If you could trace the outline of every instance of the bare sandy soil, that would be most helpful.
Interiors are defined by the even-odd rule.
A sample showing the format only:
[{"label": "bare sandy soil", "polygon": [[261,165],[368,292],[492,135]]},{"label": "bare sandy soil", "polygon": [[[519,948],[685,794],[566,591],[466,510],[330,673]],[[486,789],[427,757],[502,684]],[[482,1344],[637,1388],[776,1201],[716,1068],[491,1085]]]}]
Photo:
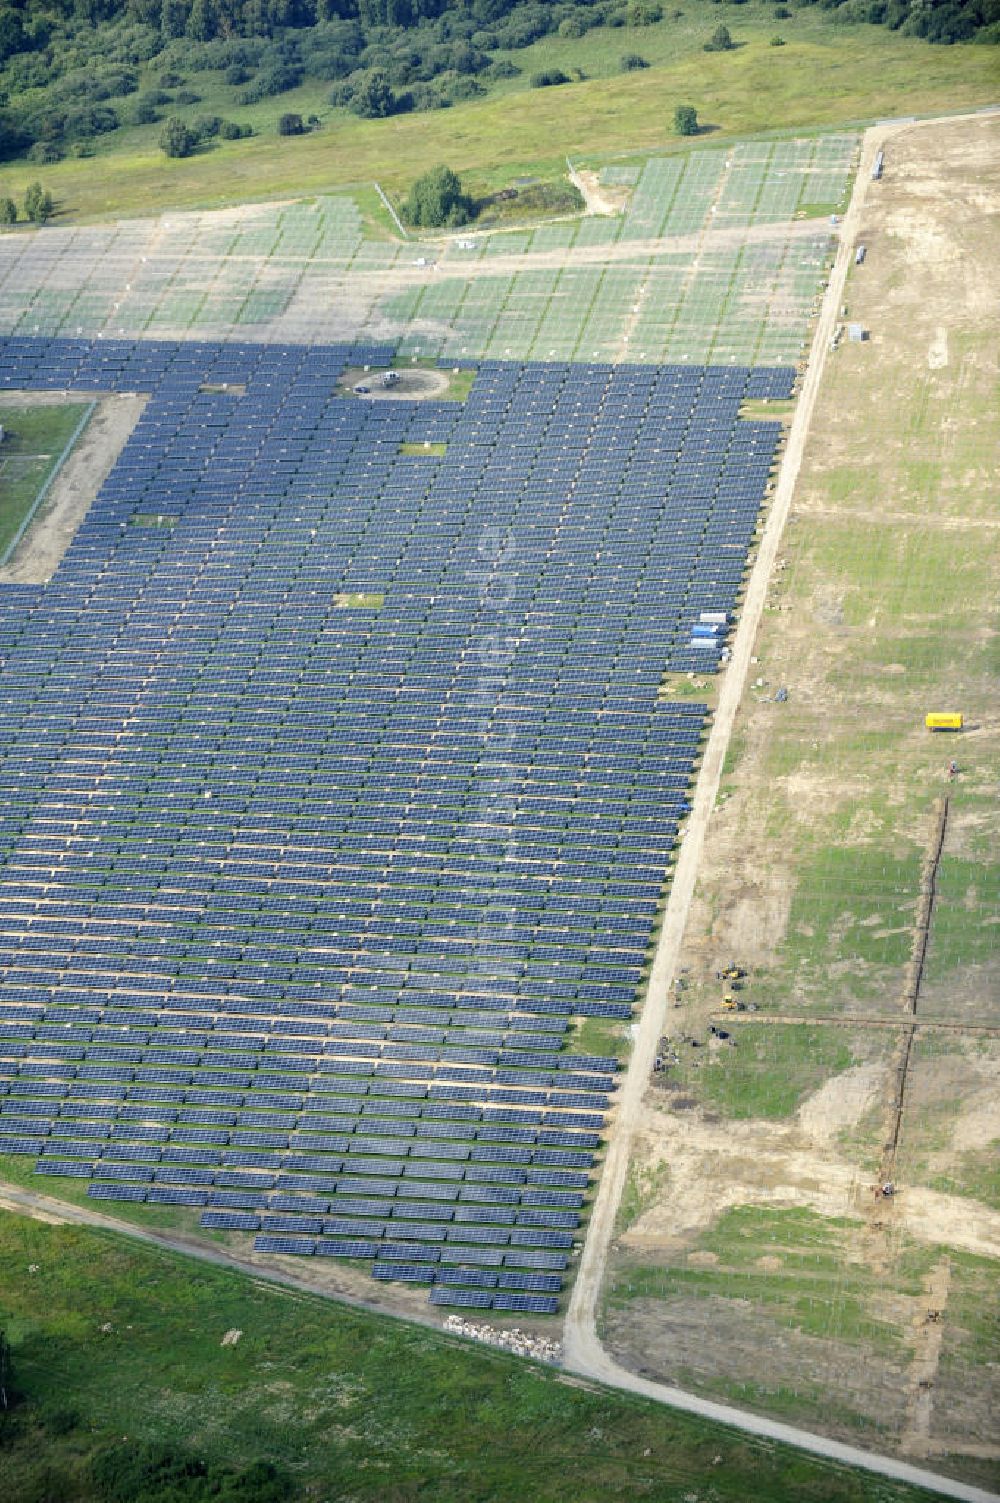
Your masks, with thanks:
[{"label": "bare sandy soil", "polygon": [[[51,577],[142,413],[147,397],[140,394],[99,395],[98,405],[84,431],[56,478],[9,564],[0,571],[0,583],[43,584]],[[27,405],[52,405],[56,403],[91,399],[94,393],[24,392],[8,394],[4,399]]]},{"label": "bare sandy soil", "polygon": [[397,370],[398,381],[389,387],[382,386],[382,374],[381,370],[367,371],[361,367],[352,367],[343,373],[339,389],[345,393],[355,392],[359,384],[369,387],[368,393],[359,395],[359,400],[422,400],[440,397],[447,390],[449,379],[448,372],[418,367]]},{"label": "bare sandy soil", "polygon": [[[997,493],[987,434],[996,430],[997,322],[993,249],[1000,216],[1000,121],[985,119],[902,130],[888,143],[886,178],[869,189],[860,236],[869,252],[848,283],[845,318],[861,320],[872,338],[831,353],[782,549],[720,798],[710,829],[682,950],[688,985],[669,1031],[703,1037],[722,995],[715,971],[733,957],[755,972],[748,992],[762,1012],[848,1014],[858,1029],[899,1009],[931,800],[946,788],[949,749],[926,738],[922,714],[946,682],[977,728],[954,751],[960,766],[941,867],[950,878],[932,911],[927,976],[916,1009],[955,1025],[949,1034],[918,1028],[906,1075],[893,1200],[873,1198],[873,1167],[883,1152],[894,1052],[873,1050],[813,1088],[788,1119],[733,1121],[714,1111],[697,1071],[678,1086],[659,1076],[647,1095],[632,1171],[648,1190],[638,1215],[617,1238],[608,1283],[620,1291],[636,1270],[726,1269],[726,1258],[702,1246],[725,1213],[740,1206],[807,1213],[838,1223],[864,1307],[896,1331],[895,1344],[882,1348],[831,1313],[832,1336],[818,1336],[745,1301],[671,1282],[669,1295],[614,1298],[605,1309],[605,1344],[626,1368],[731,1397],[750,1384],[746,1402],[844,1436],[874,1422],[883,1448],[934,1460],[967,1477],[995,1482],[1000,1454],[992,1418],[1000,1393],[993,1259],[1000,1259],[1000,1212],[992,1157],[1000,1134],[1000,1051],[996,1036],[1000,962],[991,935],[989,851],[1000,843],[1000,822],[991,794],[1000,760],[1000,722],[981,658],[963,642],[987,649],[997,630],[995,590],[970,633],[963,614],[997,552]],[[912,890],[864,865],[873,846],[913,866]],[[818,860],[844,893],[820,885],[803,908],[801,874]],[[910,560],[934,561],[926,600],[908,597]],[[830,845],[858,852],[858,873],[826,856]],[[759,1264],[760,1278],[788,1279],[781,1255]],[[898,557],[898,585],[873,569]],[[773,702],[780,685],[790,686],[787,707]],[[912,1293],[914,1260],[928,1269]],[[945,586],[951,570],[958,607]]]}]

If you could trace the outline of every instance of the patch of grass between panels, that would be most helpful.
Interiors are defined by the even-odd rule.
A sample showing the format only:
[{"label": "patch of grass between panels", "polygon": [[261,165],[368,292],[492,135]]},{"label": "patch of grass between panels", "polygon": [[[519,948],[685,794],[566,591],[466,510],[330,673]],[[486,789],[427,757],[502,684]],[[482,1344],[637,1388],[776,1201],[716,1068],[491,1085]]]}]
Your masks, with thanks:
[{"label": "patch of grass between panels", "polygon": [[136,512],[130,518],[130,525],[143,528],[157,528],[170,529],[175,525],[178,519],[177,515],[168,513]]},{"label": "patch of grass between panels", "polygon": [[334,597],[334,603],[338,608],[377,611],[381,609],[385,601],[385,593],[377,592],[338,592]]},{"label": "patch of grass between panels", "polygon": [[5,553],[36,506],[40,495],[91,408],[91,403],[62,403],[33,406],[0,405],[0,422],[4,435],[0,448],[0,558]]},{"label": "patch of grass between panels", "polygon": [[[11,1345],[11,1382],[19,1402],[3,1418],[3,1472],[7,1496],[132,1500],[167,1496],[153,1463],[160,1456],[174,1497],[291,1500],[330,1496],[408,1503],[432,1494],[443,1503],[484,1499],[501,1503],[528,1495],[542,1503],[596,1503],[611,1498],[677,1503],[697,1479],[711,1474],[713,1497],[722,1503],[744,1499],[747,1477],[773,1503],[861,1503],[874,1495],[865,1477],[631,1397],[568,1383],[556,1373],[425,1330],[363,1314],[99,1232],[8,1216],[0,1220],[0,1322]],[[887,1481],[879,1485],[880,1503],[915,1503],[921,1493]],[[122,1491],[103,1480],[120,1472],[136,1479]],[[205,1472],[226,1484],[210,1493]]]},{"label": "patch of grass between panels", "polygon": [[400,444],[399,451],[401,455],[413,457],[428,457],[439,458],[444,456],[447,451],[447,444],[443,442],[423,441],[425,442],[404,442]]}]

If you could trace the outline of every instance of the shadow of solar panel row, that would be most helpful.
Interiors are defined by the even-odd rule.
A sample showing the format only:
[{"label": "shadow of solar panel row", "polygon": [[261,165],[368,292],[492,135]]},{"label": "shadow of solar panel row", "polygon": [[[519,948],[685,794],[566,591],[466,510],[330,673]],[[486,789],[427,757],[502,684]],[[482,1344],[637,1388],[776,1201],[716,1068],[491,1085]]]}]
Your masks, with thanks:
[{"label": "shadow of solar panel row", "polygon": [[[790,395],[792,371],[482,362],[467,402],[378,401],[337,394],[346,367],[389,362],[388,348],[13,339],[0,342],[0,387],[150,393],[134,430],[48,586],[0,588],[0,1151],[34,1154],[40,1173],[86,1180],[94,1198],[198,1207],[211,1227],[257,1235],[260,1249],[375,1258],[376,1268],[480,1274],[529,1255],[557,1279],[569,1254],[614,1087],[615,1058],[573,1050],[573,1019],[630,1019],[702,736],[705,705],[661,695],[666,672],[717,667],[725,636],[691,649],[702,613],[731,620],[781,426],[738,419],[744,399]],[[432,1294],[509,1299],[503,1283],[445,1287],[436,1273]]]}]

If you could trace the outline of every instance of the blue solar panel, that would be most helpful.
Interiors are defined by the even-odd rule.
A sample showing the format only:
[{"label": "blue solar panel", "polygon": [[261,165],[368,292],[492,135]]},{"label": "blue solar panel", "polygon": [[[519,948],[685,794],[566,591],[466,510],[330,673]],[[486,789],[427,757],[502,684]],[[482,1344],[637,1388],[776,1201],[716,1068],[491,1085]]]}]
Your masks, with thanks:
[{"label": "blue solar panel", "polygon": [[[0,384],[151,391],[140,421],[46,589],[5,587],[2,799],[13,816],[0,904],[9,956],[0,1009],[0,1150],[37,1155],[45,1173],[84,1178],[106,1138],[94,1194],[147,1194],[141,1183],[111,1180],[160,1159],[148,1195],[246,1218],[261,1207],[219,1199],[279,1190],[266,1213],[311,1228],[329,1211],[358,1223],[444,1227],[457,1206],[516,1218],[509,1247],[560,1251],[572,1235],[614,1083],[615,1060],[572,1052],[571,1018],[629,1019],[708,710],[658,698],[663,670],[715,670],[720,633],[703,633],[702,611],[731,621],[780,426],[738,419],[745,395],[788,395],[793,372],[483,362],[466,403],[363,404],[333,395],[345,363],[388,361],[391,350],[20,338],[0,340]],[[518,553],[511,607],[522,620],[484,707],[478,649],[485,629],[478,569],[484,528],[502,521]],[[258,1241],[305,1253],[382,1239],[282,1237],[269,1228]],[[400,456],[400,440],[433,436],[449,443],[442,462]],[[200,388],[219,379],[249,383],[239,401]],[[169,529],[134,526],[142,510],[171,514]],[[371,591],[378,609],[347,603]]]}]

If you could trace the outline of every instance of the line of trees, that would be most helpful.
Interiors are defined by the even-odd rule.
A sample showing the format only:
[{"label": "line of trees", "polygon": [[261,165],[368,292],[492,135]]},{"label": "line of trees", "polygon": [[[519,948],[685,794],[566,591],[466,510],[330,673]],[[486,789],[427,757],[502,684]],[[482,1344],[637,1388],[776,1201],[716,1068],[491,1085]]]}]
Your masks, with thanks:
[{"label": "line of trees", "polygon": [[[34,182],[26,189],[24,197],[24,216],[28,221],[38,224],[45,224],[55,212],[55,203],[49,190],[44,190],[39,182]],[[8,196],[0,197],[0,227],[10,227],[18,222],[18,209],[15,200]]]}]

